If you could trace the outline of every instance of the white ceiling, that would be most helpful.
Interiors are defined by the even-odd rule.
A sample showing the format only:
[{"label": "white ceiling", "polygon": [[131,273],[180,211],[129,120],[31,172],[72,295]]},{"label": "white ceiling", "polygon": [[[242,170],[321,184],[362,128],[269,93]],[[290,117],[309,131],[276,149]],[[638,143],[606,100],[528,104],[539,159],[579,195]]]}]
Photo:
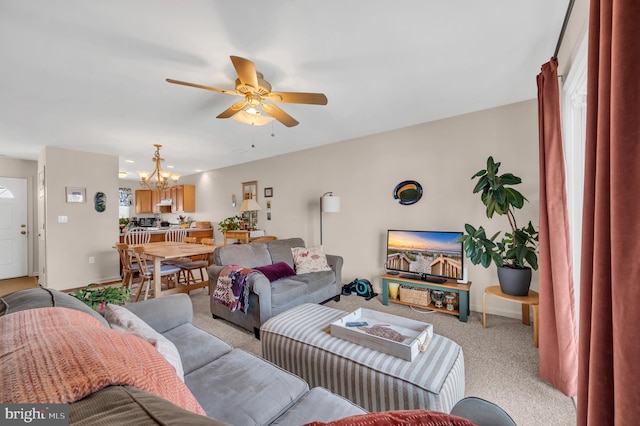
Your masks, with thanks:
[{"label": "white ceiling", "polygon": [[[0,5],[0,156],[34,160],[45,145],[120,156],[120,169],[129,172],[152,168],[153,143],[160,143],[166,163],[185,176],[198,170],[209,170],[525,100],[537,97],[535,78],[543,64],[553,55],[569,0],[390,0],[281,0],[277,1],[171,0],[1,0]],[[323,92],[328,98],[328,106],[280,104],[281,108],[301,123],[290,129],[277,122],[259,128],[215,116],[241,98],[167,83],[165,77],[233,90],[236,77],[229,55],[251,59],[276,91]]]}]

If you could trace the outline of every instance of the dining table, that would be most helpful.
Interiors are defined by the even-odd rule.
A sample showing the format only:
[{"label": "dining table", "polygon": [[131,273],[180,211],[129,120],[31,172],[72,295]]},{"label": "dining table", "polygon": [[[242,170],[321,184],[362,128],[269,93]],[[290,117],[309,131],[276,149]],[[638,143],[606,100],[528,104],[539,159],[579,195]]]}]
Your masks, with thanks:
[{"label": "dining table", "polygon": [[213,261],[213,253],[216,247],[212,245],[184,243],[180,242],[162,241],[142,244],[145,256],[153,260],[154,267],[153,270],[154,277],[153,281],[154,289],[153,297],[157,297],[170,294],[186,292],[208,286],[208,280],[190,284],[182,284],[176,283],[175,287],[162,290],[161,285],[161,265],[162,261],[181,258],[188,258],[192,256],[207,255],[209,266]]}]

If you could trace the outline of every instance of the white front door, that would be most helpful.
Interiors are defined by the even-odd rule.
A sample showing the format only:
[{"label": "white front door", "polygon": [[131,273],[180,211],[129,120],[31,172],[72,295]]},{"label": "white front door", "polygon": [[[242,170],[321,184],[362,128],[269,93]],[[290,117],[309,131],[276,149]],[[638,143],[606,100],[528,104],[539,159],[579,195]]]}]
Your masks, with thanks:
[{"label": "white front door", "polygon": [[27,218],[27,179],[19,178],[0,178],[0,280],[28,275],[28,244],[29,232]]}]

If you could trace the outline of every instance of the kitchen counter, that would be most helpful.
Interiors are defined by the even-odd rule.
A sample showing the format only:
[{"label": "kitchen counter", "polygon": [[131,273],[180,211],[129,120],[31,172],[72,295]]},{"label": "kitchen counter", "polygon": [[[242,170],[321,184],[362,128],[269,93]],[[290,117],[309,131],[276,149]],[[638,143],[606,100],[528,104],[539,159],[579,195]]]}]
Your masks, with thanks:
[{"label": "kitchen counter", "polygon": [[[186,228],[189,237],[196,237],[198,243],[203,238],[213,238],[213,228]],[[151,242],[164,241],[164,236],[169,227],[151,227],[147,229],[151,235]],[[120,234],[120,242],[123,242],[125,232]]]}]

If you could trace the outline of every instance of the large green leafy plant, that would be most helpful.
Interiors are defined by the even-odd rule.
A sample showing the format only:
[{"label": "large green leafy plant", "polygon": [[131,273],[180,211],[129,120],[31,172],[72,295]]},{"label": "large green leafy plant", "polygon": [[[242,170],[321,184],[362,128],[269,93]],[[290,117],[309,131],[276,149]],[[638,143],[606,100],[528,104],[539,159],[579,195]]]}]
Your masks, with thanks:
[{"label": "large green leafy plant", "polygon": [[502,238],[498,238],[502,231],[497,232],[491,238],[487,237],[485,229],[481,226],[476,228],[469,224],[465,224],[465,234],[458,238],[458,242],[463,242],[466,255],[474,265],[480,264],[487,269],[493,261],[499,267],[524,268],[528,265],[536,271],[538,267],[537,251],[538,245],[538,232],[529,220],[528,226],[517,227],[514,211],[522,208],[526,199],[520,192],[511,187],[521,183],[521,178],[510,173],[498,174],[500,164],[490,156],[487,160],[487,168],[477,172],[471,179],[479,179],[472,193],[480,193],[482,201],[486,208],[486,214],[488,218],[493,218],[495,214],[507,217],[512,232],[505,232]]}]

